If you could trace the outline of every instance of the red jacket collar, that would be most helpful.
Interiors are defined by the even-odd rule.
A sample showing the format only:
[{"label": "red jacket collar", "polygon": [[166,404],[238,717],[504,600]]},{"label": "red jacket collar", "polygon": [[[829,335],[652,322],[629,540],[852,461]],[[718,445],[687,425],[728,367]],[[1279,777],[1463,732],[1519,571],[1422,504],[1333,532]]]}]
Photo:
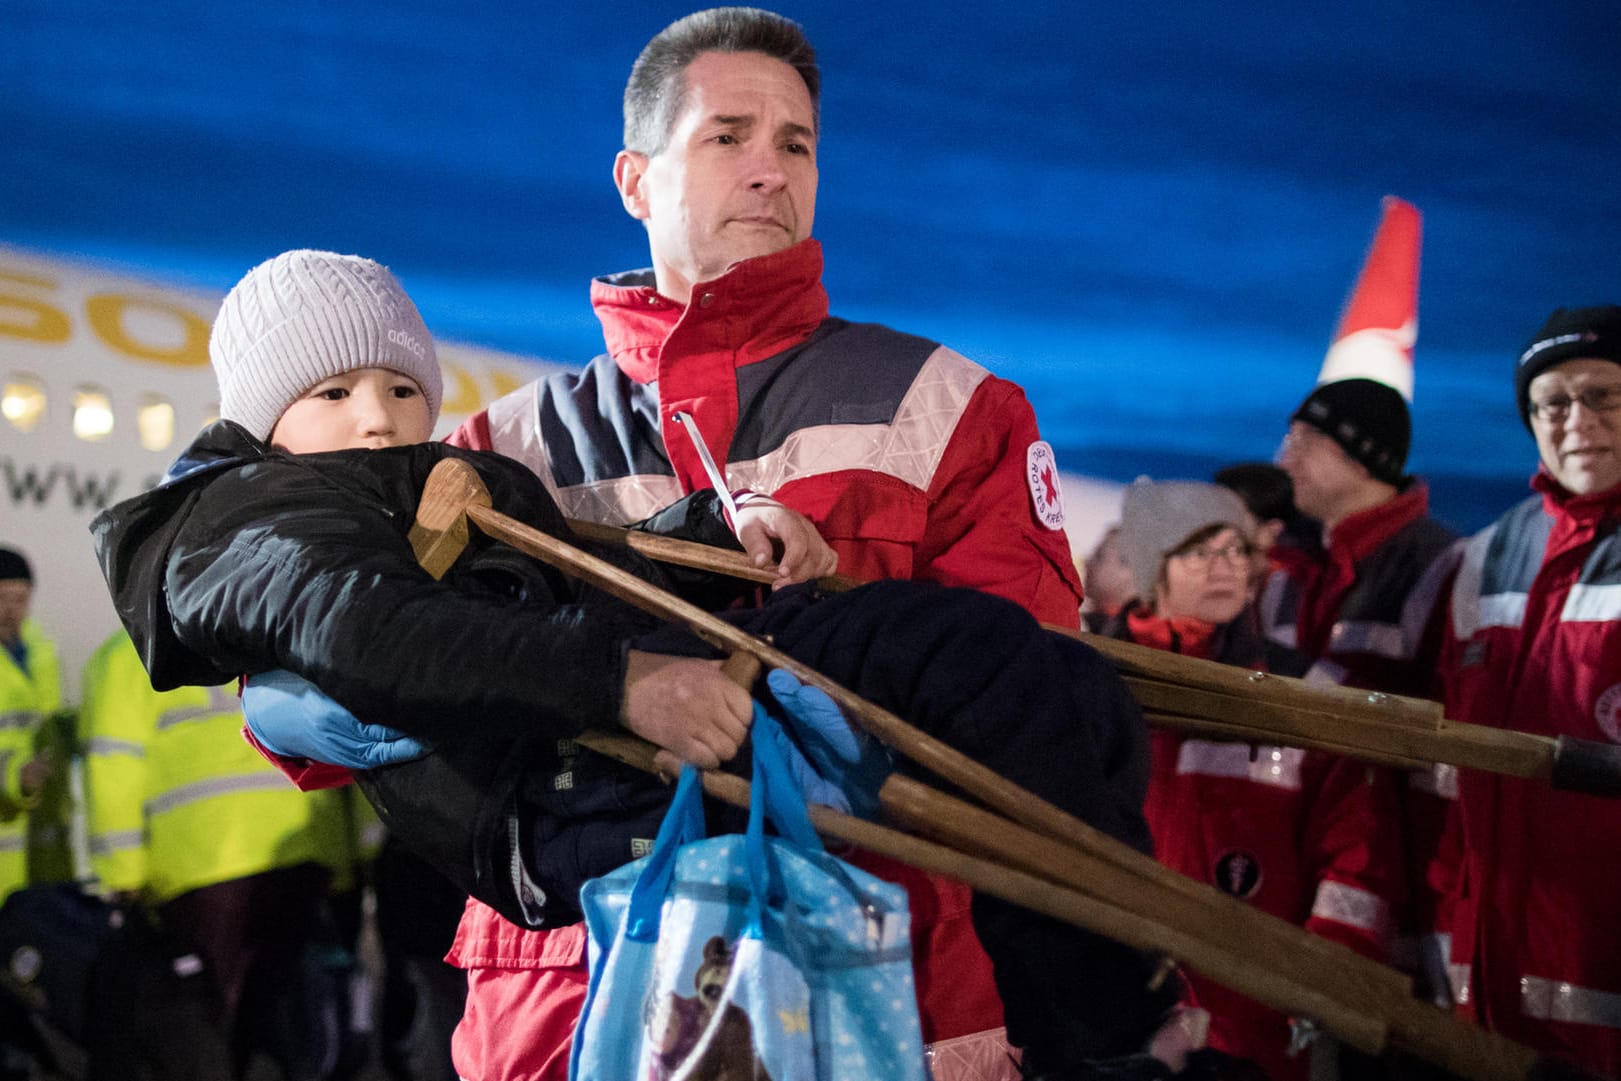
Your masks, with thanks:
[{"label": "red jacket collar", "polygon": [[1422,480],[1414,479],[1406,490],[1387,502],[1349,516],[1338,524],[1328,535],[1328,558],[1330,562],[1355,563],[1370,554],[1402,528],[1426,515],[1428,508],[1427,486]]},{"label": "red jacket collar", "polygon": [[821,283],[823,260],[819,241],[808,239],[784,251],[739,262],[718,278],[694,286],[692,303],[685,306],[656,292],[651,269],[596,279],[591,284],[591,302],[602,324],[607,348],[621,369],[636,382],[646,383],[661,379],[660,365],[665,345],[679,333],[681,353],[721,351],[733,353],[736,365],[767,358],[806,338],[828,315],[828,297]]},{"label": "red jacket collar", "polygon": [[726,464],[739,415],[736,368],[771,357],[806,340],[827,317],[828,300],[820,281],[822,258],[818,242],[810,238],[784,251],[739,262],[715,280],[695,285],[691,302],[683,307],[653,289],[651,271],[593,281],[592,297],[611,356],[629,378],[643,384],[656,383],[662,440],[676,477],[685,493],[711,485],[689,435],[673,420],[678,412],[690,413],[716,461]]},{"label": "red jacket collar", "polygon": [[1213,640],[1218,628],[1213,624],[1191,617],[1171,619],[1151,612],[1144,606],[1135,606],[1126,611],[1127,626],[1132,641],[1161,650],[1207,659],[1213,656]]},{"label": "red jacket collar", "polygon": [[1542,495],[1545,511],[1554,518],[1568,517],[1578,521],[1587,522],[1615,516],[1621,509],[1621,485],[1604,491],[1587,495],[1576,495],[1561,485],[1543,464],[1531,480],[1531,487]]}]

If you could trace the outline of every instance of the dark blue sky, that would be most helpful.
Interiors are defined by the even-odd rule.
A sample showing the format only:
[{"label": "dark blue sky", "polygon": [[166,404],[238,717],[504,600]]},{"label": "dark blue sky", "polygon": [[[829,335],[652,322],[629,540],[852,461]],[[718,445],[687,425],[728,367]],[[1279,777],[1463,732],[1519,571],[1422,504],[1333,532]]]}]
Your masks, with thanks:
[{"label": "dark blue sky", "polygon": [[[1553,306],[1621,300],[1621,5],[1574,2],[1255,4],[1171,0],[1155,5],[842,2],[782,6],[805,24],[821,53],[825,78],[818,223],[836,312],[938,337],[1026,387],[1066,469],[1112,477],[1200,475],[1231,459],[1269,456],[1288,414],[1310,387],[1388,191],[1425,212],[1413,467],[1429,476],[1443,517],[1472,529],[1521,493],[1535,453],[1512,408],[1509,363]],[[274,4],[190,0],[144,5],[78,0],[0,0],[0,241],[99,259],[221,289],[274,251],[303,244],[363,252],[395,267],[440,335],[564,360],[585,359],[600,345],[584,296],[589,276],[647,262],[641,229],[622,213],[609,181],[624,74],[643,40],[689,7],[661,2],[590,5],[290,0]]]}]

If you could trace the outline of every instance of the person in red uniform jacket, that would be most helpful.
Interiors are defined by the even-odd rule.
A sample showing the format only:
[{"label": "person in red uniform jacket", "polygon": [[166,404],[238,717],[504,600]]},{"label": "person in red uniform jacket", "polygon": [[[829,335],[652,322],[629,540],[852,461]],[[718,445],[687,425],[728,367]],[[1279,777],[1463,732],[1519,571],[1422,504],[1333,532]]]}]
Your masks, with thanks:
[{"label": "person in red uniform jacket", "polygon": [[[1540,463],[1530,496],[1469,542],[1451,599],[1451,624],[1443,663],[1447,715],[1463,722],[1621,744],[1621,412],[1621,306],[1555,311],[1518,360],[1515,387],[1519,412],[1536,440]],[[1621,891],[1614,886],[1613,859],[1621,833],[1621,802],[1553,790],[1539,782],[1463,770],[1459,803],[1466,857],[1455,903],[1452,941],[1454,990],[1461,1009],[1487,1027],[1602,1076],[1621,1076]]]},{"label": "person in red uniform jacket", "polygon": [[[1271,575],[1259,605],[1264,630],[1274,643],[1301,651],[1313,663],[1305,678],[1404,695],[1439,698],[1437,667],[1443,633],[1445,592],[1457,562],[1456,534],[1428,515],[1428,490],[1422,479],[1404,473],[1412,432],[1407,402],[1397,390],[1376,380],[1352,377],[1318,385],[1295,411],[1277,459],[1290,478],[1298,510],[1321,523],[1324,543],[1320,553],[1292,552],[1289,566]],[[1456,793],[1456,769],[1441,765],[1389,776],[1397,788],[1407,881],[1403,911],[1396,913],[1395,963],[1414,976],[1418,996],[1442,1002],[1449,1000],[1445,971],[1448,881],[1456,874],[1457,850],[1446,843],[1446,825]]]},{"label": "person in red uniform jacket", "polygon": [[[1389,947],[1389,914],[1403,884],[1392,786],[1370,782],[1368,769],[1358,763],[1322,752],[1196,739],[1163,729],[1151,733],[1153,767],[1146,810],[1160,862],[1270,914],[1383,961]],[[1194,481],[1156,483],[1141,479],[1124,494],[1121,539],[1138,591],[1106,633],[1180,654],[1297,676],[1307,667],[1302,655],[1264,642],[1247,601],[1251,546],[1246,509],[1236,494],[1226,488]],[[1211,1013],[1210,1046],[1255,1061],[1273,1081],[1305,1081],[1310,1060],[1289,1054],[1289,1019],[1195,973],[1187,975],[1194,1001]]]},{"label": "person in red uniform jacket", "polygon": [[[819,77],[812,48],[793,23],[768,13],[733,10],[695,13],[659,33],[638,58],[626,90],[624,146],[613,171],[626,211],[646,225],[653,267],[595,280],[590,291],[609,349],[582,372],[538,381],[509,395],[466,422],[451,438],[460,446],[498,451],[531,466],[569,516],[619,524],[641,519],[692,490],[713,485],[696,446],[701,439],[724,471],[723,486],[766,494],[809,517],[838,556],[840,573],[860,578],[920,578],[992,592],[1023,605],[1043,621],[1076,628],[1082,592],[1064,531],[1055,461],[1021,389],[935,342],[829,316],[819,244],[810,237],[816,199]],[[470,902],[450,958],[469,971],[468,1006],[454,1044],[461,1075],[473,1079],[562,1078],[586,977],[582,927],[535,933],[515,927],[484,906]],[[1012,1077],[990,965],[971,929],[967,888],[874,858],[859,862],[910,887],[921,1014],[937,1077]]]}]

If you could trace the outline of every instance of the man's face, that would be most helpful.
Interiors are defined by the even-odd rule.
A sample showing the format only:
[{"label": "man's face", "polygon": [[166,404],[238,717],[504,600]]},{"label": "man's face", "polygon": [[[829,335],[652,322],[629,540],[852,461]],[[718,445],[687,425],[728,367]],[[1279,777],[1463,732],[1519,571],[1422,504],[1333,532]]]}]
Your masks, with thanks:
[{"label": "man's face", "polygon": [[[1543,465],[1564,488],[1577,495],[1595,494],[1621,485],[1621,415],[1613,407],[1621,404],[1621,369],[1612,361],[1584,358],[1563,362],[1533,378],[1527,391],[1533,407],[1550,401],[1569,405],[1564,416],[1540,417],[1534,407],[1531,425]],[[1578,399],[1584,393],[1601,394],[1608,389],[1611,403],[1607,409],[1593,409]]]},{"label": "man's face", "polygon": [[1277,463],[1288,475],[1292,483],[1295,502],[1300,511],[1323,522],[1335,521],[1341,516],[1339,510],[1348,503],[1368,480],[1367,470],[1348,455],[1331,437],[1312,426],[1298,420],[1291,423],[1278,452]]},{"label": "man's face", "polygon": [[387,368],[364,368],[332,377],[317,384],[286,409],[271,432],[269,443],[294,455],[346,449],[374,449],[423,443],[431,437],[433,424],[426,398],[413,378]]},{"label": "man's face", "polygon": [[805,82],[792,66],[761,53],[701,53],[687,68],[684,111],[675,118],[665,149],[653,157],[623,150],[615,161],[615,179],[628,213],[646,223],[660,292],[686,303],[695,284],[716,278],[738,261],[783,250],[811,236],[817,183],[815,113]]},{"label": "man's face", "polygon": [[19,639],[22,621],[29,615],[32,593],[32,583],[23,579],[0,579],[0,643],[13,644]]}]

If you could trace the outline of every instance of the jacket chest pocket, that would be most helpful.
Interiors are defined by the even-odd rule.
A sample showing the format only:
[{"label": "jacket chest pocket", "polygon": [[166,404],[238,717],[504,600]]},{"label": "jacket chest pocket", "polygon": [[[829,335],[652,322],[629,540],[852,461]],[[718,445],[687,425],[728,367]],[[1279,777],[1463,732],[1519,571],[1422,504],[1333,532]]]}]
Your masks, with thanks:
[{"label": "jacket chest pocket", "polygon": [[860,470],[804,478],[785,484],[773,496],[809,517],[828,544],[839,554],[838,573],[863,580],[914,577],[917,548],[927,524],[927,500],[922,492],[896,479]]}]

